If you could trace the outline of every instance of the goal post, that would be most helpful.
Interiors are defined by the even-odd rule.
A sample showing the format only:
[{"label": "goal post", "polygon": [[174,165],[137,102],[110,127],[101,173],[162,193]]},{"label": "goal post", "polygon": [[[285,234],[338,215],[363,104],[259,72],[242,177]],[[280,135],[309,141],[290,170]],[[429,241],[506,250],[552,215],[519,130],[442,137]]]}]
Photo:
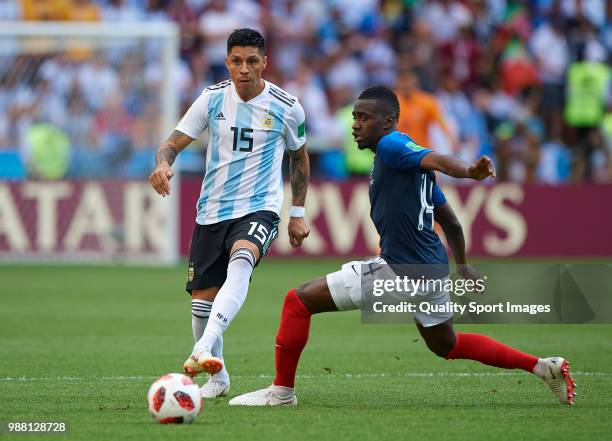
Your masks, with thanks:
[{"label": "goal post", "polygon": [[134,263],[173,264],[179,261],[180,174],[178,168],[172,180],[172,197],[159,197],[148,184],[147,178],[154,165],[154,155],[159,142],[170,134],[177,121],[179,96],[173,80],[179,56],[179,30],[173,23],[0,22],[0,261],[84,261]]}]

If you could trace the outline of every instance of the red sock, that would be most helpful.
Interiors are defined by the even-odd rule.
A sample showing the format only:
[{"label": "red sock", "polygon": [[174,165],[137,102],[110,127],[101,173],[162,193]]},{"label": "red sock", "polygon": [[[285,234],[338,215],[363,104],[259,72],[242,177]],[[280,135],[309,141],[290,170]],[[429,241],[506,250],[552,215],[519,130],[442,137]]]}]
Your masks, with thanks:
[{"label": "red sock", "polygon": [[281,320],[276,339],[276,347],[275,351],[276,359],[276,373],[273,385],[282,386],[293,388],[297,367],[301,353],[308,340],[311,314],[299,298],[295,289],[291,289],[287,294],[284,303],[281,315]]},{"label": "red sock", "polygon": [[538,360],[538,358],[505,345],[485,335],[465,333],[456,333],[456,344],[446,358],[449,359],[471,359],[492,366],[508,369],[518,368],[530,372],[532,372]]}]

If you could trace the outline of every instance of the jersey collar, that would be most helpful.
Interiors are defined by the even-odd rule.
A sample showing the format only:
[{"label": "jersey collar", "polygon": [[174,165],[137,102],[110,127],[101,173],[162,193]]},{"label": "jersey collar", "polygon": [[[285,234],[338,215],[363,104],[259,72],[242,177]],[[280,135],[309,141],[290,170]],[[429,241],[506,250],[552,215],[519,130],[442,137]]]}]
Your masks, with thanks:
[{"label": "jersey collar", "polygon": [[267,95],[270,86],[268,81],[264,80],[264,88],[261,93],[254,97],[248,101],[244,101],[238,94],[236,90],[235,86],[233,82],[232,83],[231,91],[232,97],[236,102],[252,104],[262,99]]}]

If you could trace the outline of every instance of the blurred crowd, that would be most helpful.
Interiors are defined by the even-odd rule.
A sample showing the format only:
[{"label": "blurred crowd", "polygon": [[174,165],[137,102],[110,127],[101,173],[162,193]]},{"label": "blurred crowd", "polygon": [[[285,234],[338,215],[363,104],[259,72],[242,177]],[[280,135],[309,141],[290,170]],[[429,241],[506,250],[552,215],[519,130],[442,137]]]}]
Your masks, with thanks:
[{"label": "blurred crowd", "polygon": [[[180,25],[180,63],[173,67],[173,82],[183,113],[206,86],[225,79],[226,36],[238,27],[253,27],[265,34],[269,64],[264,77],[298,96],[304,106],[315,174],[340,179],[352,175],[369,173],[372,155],[355,150],[350,134],[351,106],[360,89],[373,84],[388,85],[398,92],[401,108],[399,127],[422,145],[472,161],[481,154],[494,156],[500,180],[551,183],[612,180],[612,95],[611,91],[612,31],[612,0],[85,0],[0,0],[0,20],[61,20],[114,22],[172,21]],[[133,177],[145,176],[151,167],[152,153],[165,133],[159,133],[160,102],[150,97],[160,97],[161,69],[158,46],[148,41],[132,47],[115,47],[82,56],[78,50],[43,55],[18,55],[0,51],[0,154],[18,151],[28,173],[45,177],[115,175]],[[201,141],[182,163],[186,171],[201,168]],[[57,154],[66,159],[58,165]]]}]

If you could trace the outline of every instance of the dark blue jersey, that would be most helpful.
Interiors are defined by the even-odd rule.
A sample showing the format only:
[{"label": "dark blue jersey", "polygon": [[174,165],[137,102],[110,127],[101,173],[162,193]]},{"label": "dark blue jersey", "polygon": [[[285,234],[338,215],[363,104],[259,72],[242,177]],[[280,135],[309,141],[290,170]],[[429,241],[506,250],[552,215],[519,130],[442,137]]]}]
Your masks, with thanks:
[{"label": "dark blue jersey", "polygon": [[408,135],[395,131],[380,139],[376,151],[369,191],[371,206],[371,217],[380,236],[381,256],[390,264],[443,264],[448,265],[448,257],[444,246],[434,229],[434,208],[445,204],[446,200],[436,181],[434,172],[419,168],[422,158],[432,150],[417,145]]}]

